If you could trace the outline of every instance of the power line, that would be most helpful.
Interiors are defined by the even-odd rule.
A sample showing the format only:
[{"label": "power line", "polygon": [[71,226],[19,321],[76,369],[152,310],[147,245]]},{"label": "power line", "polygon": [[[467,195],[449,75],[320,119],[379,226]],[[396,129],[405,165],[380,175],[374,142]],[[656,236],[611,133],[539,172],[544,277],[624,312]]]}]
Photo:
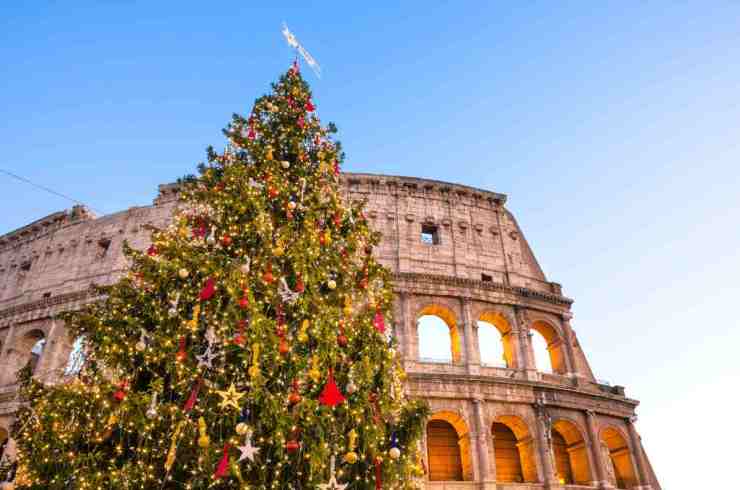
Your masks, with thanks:
[{"label": "power line", "polygon": [[54,195],[70,201],[76,204],[84,206],[90,209],[100,215],[105,214],[80,201],[63,194],[40,184],[38,184],[30,180],[3,169],[0,169],[0,172],[20,181]]}]

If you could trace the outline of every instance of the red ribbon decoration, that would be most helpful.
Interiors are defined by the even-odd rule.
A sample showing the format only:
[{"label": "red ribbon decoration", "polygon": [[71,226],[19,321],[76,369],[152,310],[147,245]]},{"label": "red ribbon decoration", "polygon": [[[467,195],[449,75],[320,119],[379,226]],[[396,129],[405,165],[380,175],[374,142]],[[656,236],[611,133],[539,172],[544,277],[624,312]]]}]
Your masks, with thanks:
[{"label": "red ribbon decoration", "polygon": [[192,389],[189,397],[183,409],[185,413],[189,412],[193,409],[197,399],[202,383],[202,379],[199,377]]},{"label": "red ribbon decoration", "polygon": [[375,460],[375,486],[376,490],[382,490],[382,473],[381,469],[382,461],[377,458]]},{"label": "red ribbon decoration", "polygon": [[230,446],[228,442],[224,446],[223,451],[223,455],[217,467],[216,471],[214,475],[214,479],[218,479],[222,478],[226,475],[228,467],[228,451]]},{"label": "red ribbon decoration", "polygon": [[376,330],[380,333],[385,333],[385,324],[384,317],[380,310],[377,310],[374,319],[374,326]]},{"label": "red ribbon decoration", "polygon": [[215,291],[215,280],[211,277],[209,277],[200,293],[199,298],[202,301],[208,300],[214,295]]}]

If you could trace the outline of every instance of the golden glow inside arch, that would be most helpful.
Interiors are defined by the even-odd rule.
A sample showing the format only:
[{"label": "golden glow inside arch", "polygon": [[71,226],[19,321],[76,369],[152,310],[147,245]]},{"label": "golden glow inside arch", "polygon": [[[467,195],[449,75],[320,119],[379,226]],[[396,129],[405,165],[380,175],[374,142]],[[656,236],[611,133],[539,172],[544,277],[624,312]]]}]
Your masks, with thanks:
[{"label": "golden glow inside arch", "polygon": [[534,442],[527,425],[520,417],[513,415],[504,415],[496,418],[491,428],[491,433],[493,440],[494,459],[497,473],[497,481],[506,482],[512,482],[520,479],[524,482],[538,482],[538,475],[535,454]]},{"label": "golden glow inside arch", "polygon": [[600,437],[604,451],[608,456],[609,461],[606,461],[612,482],[620,489],[628,489],[638,484],[629,447],[624,436],[616,427],[608,427],[602,430]]},{"label": "golden glow inside arch", "polygon": [[454,313],[449,309],[440,305],[433,304],[425,307],[417,314],[417,323],[423,316],[434,316],[440,318],[447,326],[449,330],[451,357],[453,363],[459,363],[461,360],[461,340]]},{"label": "golden glow inside arch", "polygon": [[556,469],[560,482],[568,484],[588,484],[592,479],[586,444],[581,431],[571,420],[559,419],[552,423],[553,451],[556,465]]},{"label": "golden glow inside arch", "polygon": [[[468,425],[460,415],[451,411],[439,411],[430,417],[427,424],[427,449],[429,466],[430,480],[448,478],[452,481],[458,480],[469,481],[473,480],[473,469],[471,455],[471,443]],[[454,446],[449,429],[445,429],[446,425],[454,430],[457,447]],[[459,467],[459,472],[455,469]]]}]

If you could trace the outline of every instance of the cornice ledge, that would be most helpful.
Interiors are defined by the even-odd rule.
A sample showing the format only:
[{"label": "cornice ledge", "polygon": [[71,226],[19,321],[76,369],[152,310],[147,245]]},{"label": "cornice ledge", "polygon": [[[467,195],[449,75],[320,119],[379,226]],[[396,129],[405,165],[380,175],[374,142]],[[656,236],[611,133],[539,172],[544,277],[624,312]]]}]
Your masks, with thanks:
[{"label": "cornice ledge", "polygon": [[16,305],[0,310],[0,320],[17,315],[47,308],[91,299],[97,297],[95,291],[91,289],[83,290],[64,294]]},{"label": "cornice ledge", "polygon": [[566,306],[570,306],[574,300],[570,298],[554,294],[538,291],[523,287],[517,287],[508,286],[502,283],[483,281],[474,279],[451,276],[426,273],[406,272],[397,272],[393,274],[394,280],[421,282],[431,282],[458,287],[466,287],[492,291],[499,291],[507,293],[515,294],[522,297],[537,299],[557,305]]}]

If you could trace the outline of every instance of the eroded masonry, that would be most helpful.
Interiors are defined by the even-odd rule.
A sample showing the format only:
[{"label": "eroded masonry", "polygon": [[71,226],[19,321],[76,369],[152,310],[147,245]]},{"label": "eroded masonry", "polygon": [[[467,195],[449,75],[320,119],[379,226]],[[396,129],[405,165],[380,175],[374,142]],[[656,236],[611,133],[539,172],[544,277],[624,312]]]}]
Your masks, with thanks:
[{"label": "eroded masonry", "polygon": [[[366,214],[383,239],[375,254],[395,273],[396,300],[394,326],[408,375],[407,392],[428,400],[433,412],[423,441],[427,484],[429,489],[581,489],[590,488],[661,489],[634,426],[636,401],[625,396],[624,388],[596,381],[571,325],[571,300],[561,294],[561,286],[546,279],[512,214],[505,207],[505,195],[453,184],[414,178],[344,173],[341,184],[348,199],[368,199]],[[122,241],[142,249],[148,246],[147,225],[164,226],[177,203],[176,187],[164,184],[152,206],[134,208],[97,218],[82,206],[56,213],[0,237],[0,441],[11,458],[14,444],[6,439],[20,400],[16,395],[16,371],[30,363],[36,377],[53,383],[64,379],[80,357],[57,314],[94,300],[89,285],[113,283],[125,270]],[[440,335],[419,320],[433,318],[445,328],[435,344],[449,346],[449,356],[430,360],[419,352],[425,335]],[[544,338],[546,366],[537,357],[534,338]],[[501,351],[498,363],[480,355],[490,347]]]}]

